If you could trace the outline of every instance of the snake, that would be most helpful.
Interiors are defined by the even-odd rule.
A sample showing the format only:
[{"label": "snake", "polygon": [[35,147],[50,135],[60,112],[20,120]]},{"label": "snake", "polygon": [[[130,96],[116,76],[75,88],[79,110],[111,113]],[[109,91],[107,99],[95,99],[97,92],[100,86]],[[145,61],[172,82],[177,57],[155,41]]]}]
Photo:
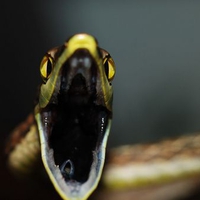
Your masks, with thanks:
[{"label": "snake", "polygon": [[40,72],[42,79],[42,83],[40,87],[36,105],[34,109],[34,114],[30,114],[26,121],[12,133],[7,151],[9,152],[8,162],[10,167],[15,173],[28,174],[34,168],[40,155],[45,169],[51,181],[61,198],[67,200],[82,200],[87,199],[97,186],[101,176],[104,164],[108,136],[110,131],[112,116],[112,106],[113,92],[112,83],[115,73],[115,65],[113,59],[107,51],[99,47],[97,40],[92,36],[88,34],[80,33],[69,38],[62,46],[54,48],[47,52],[43,58],[40,65]]},{"label": "snake", "polygon": [[[111,128],[113,92],[112,82],[114,78],[116,69],[114,61],[109,53],[105,50],[99,47],[98,42],[93,36],[83,33],[71,36],[62,46],[54,48],[47,52],[43,58],[40,65],[40,72],[42,79],[35,105],[34,111],[28,116],[26,120],[16,127],[11,134],[6,147],[6,152],[8,156],[8,165],[11,171],[18,176],[29,176],[39,168],[43,168],[46,172],[55,189],[62,199],[67,200],[86,200],[96,189],[100,180],[103,182],[104,187],[115,191],[146,187],[150,185],[156,185],[194,176],[200,175],[200,134],[196,133],[144,144],[125,145],[111,149],[109,152],[106,164],[104,167],[108,136]],[[42,159],[43,166],[39,165]]]}]

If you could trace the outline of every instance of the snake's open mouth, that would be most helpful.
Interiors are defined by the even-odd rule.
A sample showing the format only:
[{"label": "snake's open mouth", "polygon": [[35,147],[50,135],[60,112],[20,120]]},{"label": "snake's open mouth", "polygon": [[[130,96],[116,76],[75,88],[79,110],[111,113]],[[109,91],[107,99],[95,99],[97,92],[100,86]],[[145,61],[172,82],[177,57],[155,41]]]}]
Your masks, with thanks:
[{"label": "snake's open mouth", "polygon": [[101,176],[105,158],[105,151],[111,124],[112,112],[112,86],[111,81],[114,76],[114,62],[108,53],[104,50],[99,48],[95,39],[87,34],[80,34],[70,38],[64,46],[55,50],[49,52],[49,54],[43,58],[40,68],[44,83],[40,89],[39,102],[35,109],[36,119],[38,126],[41,145],[41,153],[43,162],[46,170],[51,180],[59,194],[65,199],[86,199],[97,186]]},{"label": "snake's open mouth", "polygon": [[102,142],[107,124],[108,119],[106,111],[104,108],[92,105],[91,107],[87,105],[76,109],[75,113],[69,105],[64,108],[54,107],[54,116],[58,116],[52,121],[54,121],[49,138],[49,145],[52,150],[53,148],[54,155],[55,165],[59,166],[61,172],[66,181],[73,180],[81,183],[85,182],[88,178],[89,174],[93,161],[95,153],[99,150],[99,146]]},{"label": "snake's open mouth", "polygon": [[52,123],[49,135],[49,147],[53,149],[54,155],[55,165],[59,166],[61,172],[66,181],[74,180],[81,183],[85,182],[88,178],[92,163],[93,163],[93,153],[98,150],[104,136],[105,130],[107,126],[108,117],[108,111],[102,106],[98,106],[94,104],[96,97],[96,67],[91,57],[86,50],[79,50],[69,59],[63,68],[61,75],[60,91],[57,97],[57,104],[49,106],[52,118],[51,121]]},{"label": "snake's open mouth", "polygon": [[[79,79],[84,78],[77,75],[72,82],[73,82],[68,92],[59,94],[58,99],[58,105],[51,106],[52,112],[53,113],[52,122],[53,122],[51,130],[52,130],[49,136],[49,146],[53,149],[54,153],[55,164],[60,168],[62,174],[66,181],[71,180],[75,180],[79,182],[85,182],[88,178],[91,166],[93,162],[93,152],[98,151],[98,150],[104,136],[105,130],[107,126],[108,116],[106,109],[101,106],[97,106],[88,100],[87,92],[84,88],[82,91],[82,87],[85,87]],[[69,95],[71,87],[78,87],[76,82],[80,82],[80,86],[81,93],[76,92]]]},{"label": "snake's open mouth", "polygon": [[102,168],[102,154],[104,157],[105,151],[103,141],[107,139],[106,133],[109,126],[109,120],[111,117],[111,112],[107,110],[104,106],[96,104],[97,94],[97,83],[96,79],[97,75],[97,65],[86,49],[82,49],[75,52],[67,61],[64,65],[60,73],[60,79],[59,92],[54,93],[53,98],[45,108],[40,111],[42,118],[42,124],[45,141],[44,142],[48,166],[53,172],[55,174],[60,174],[64,183],[71,186],[74,193],[80,192],[77,187],[89,181],[95,182]]}]

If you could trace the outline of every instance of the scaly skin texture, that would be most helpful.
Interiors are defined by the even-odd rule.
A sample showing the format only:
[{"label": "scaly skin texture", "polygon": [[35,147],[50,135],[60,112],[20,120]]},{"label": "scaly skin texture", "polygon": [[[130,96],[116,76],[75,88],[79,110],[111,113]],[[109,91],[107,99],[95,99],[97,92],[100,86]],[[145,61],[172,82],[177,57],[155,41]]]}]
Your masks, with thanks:
[{"label": "scaly skin texture", "polygon": [[33,114],[30,114],[25,121],[15,128],[11,134],[9,141],[7,144],[6,151],[7,156],[8,154],[8,165],[12,172],[16,174],[18,176],[25,176],[29,174],[34,173],[34,171],[40,164],[41,163],[40,158],[40,146],[38,132],[36,124],[34,118]]},{"label": "scaly skin texture", "polygon": [[142,144],[128,145],[116,148],[110,151],[108,162],[106,168],[104,172],[104,182],[109,188],[113,188],[117,189],[122,188],[143,187],[143,186],[163,183],[191,176],[200,175],[200,134],[193,134],[191,135],[186,135],[171,139],[166,139],[156,143]]}]

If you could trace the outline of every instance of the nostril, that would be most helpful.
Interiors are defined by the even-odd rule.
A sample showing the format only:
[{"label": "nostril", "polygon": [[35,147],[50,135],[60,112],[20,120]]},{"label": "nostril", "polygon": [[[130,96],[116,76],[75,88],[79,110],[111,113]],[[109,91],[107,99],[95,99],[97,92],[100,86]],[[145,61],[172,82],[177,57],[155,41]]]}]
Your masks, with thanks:
[{"label": "nostril", "polygon": [[60,167],[60,170],[62,174],[65,178],[72,179],[74,175],[74,166],[71,160],[69,160],[65,161]]}]

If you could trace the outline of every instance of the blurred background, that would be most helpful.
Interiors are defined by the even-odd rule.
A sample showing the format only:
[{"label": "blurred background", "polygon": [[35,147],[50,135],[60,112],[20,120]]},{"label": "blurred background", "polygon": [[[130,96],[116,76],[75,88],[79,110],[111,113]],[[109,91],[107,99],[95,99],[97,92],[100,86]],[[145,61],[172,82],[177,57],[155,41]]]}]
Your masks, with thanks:
[{"label": "blurred background", "polygon": [[[34,1],[1,1],[1,32],[1,62],[0,95],[1,115],[0,145],[2,152],[8,133],[32,111],[37,87],[41,82],[39,72],[40,61],[48,49],[62,44],[70,36],[75,33],[84,32],[94,35],[98,39],[100,46],[110,52],[116,64],[117,69],[116,76],[113,83],[114,87],[114,116],[112,130],[109,139],[109,148],[122,144],[152,141],[166,137],[179,135],[200,130],[200,24],[200,1],[160,1],[136,0],[94,1],[90,0],[80,1],[62,0]],[[5,159],[1,153],[0,173],[3,178],[0,182],[0,199],[31,199],[31,188],[21,192],[20,188],[24,187],[24,183],[18,182],[5,170]],[[39,195],[37,199],[43,198]]]}]

